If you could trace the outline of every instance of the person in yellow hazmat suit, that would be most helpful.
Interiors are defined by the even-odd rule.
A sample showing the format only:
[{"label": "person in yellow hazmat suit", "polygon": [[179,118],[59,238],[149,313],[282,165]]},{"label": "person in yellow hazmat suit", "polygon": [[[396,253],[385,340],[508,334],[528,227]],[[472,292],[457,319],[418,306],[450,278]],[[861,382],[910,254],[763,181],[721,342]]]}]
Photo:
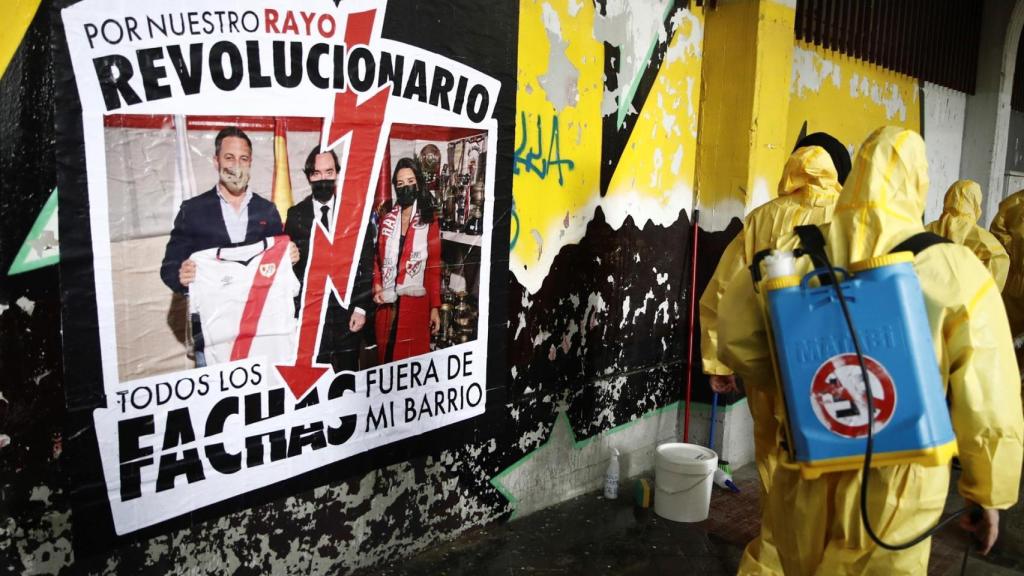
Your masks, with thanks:
[{"label": "person in yellow hazmat suit", "polygon": [[952,184],[946,193],[944,200],[943,212],[939,218],[926,226],[926,230],[968,247],[986,267],[992,275],[999,290],[1003,290],[1010,264],[1010,260],[1005,249],[998,239],[988,231],[976,224],[981,215],[982,192],[979,184],[970,180],[958,180]]},{"label": "person in yellow hazmat suit", "polygon": [[[843,157],[836,161],[820,146],[799,147],[787,160],[778,189],[778,197],[752,211],[745,220],[744,228],[727,247],[700,301],[702,360],[705,373],[712,374],[712,384],[719,393],[734,389],[735,384],[731,370],[717,359],[718,301],[727,283],[735,276],[742,276],[753,256],[761,250],[782,247],[778,244],[796,225],[824,223],[829,220],[841,187],[835,164],[843,164]],[[749,409],[754,420],[763,424],[755,430],[755,460],[761,480],[762,503],[768,488],[774,463],[771,450],[776,438],[771,397],[764,394],[766,384],[746,388]],[[752,553],[765,557],[773,555],[770,540],[766,537]],[[845,147],[833,138],[837,147],[831,153],[845,155],[845,166],[849,166],[849,157]],[[724,386],[715,380],[727,380]]]},{"label": "person in yellow hazmat suit", "polygon": [[[965,514],[961,526],[974,532],[986,554],[997,538],[999,511],[1016,503],[1024,454],[1024,422],[1017,369],[1004,308],[992,277],[968,248],[950,243],[932,246],[916,255],[914,266],[921,285],[940,371],[944,381],[962,469],[958,489],[969,504],[983,508],[981,519],[972,525]],[[739,574],[829,575],[834,574],[926,574],[931,539],[907,550],[894,552],[878,547],[864,529],[859,508],[861,470],[826,473],[814,480],[802,479],[799,470],[782,464],[790,460],[780,437],[772,449],[778,461],[762,513],[762,530],[772,537],[778,556],[769,559],[745,553],[740,565]],[[872,133],[858,151],[851,174],[839,197],[830,224],[822,226],[830,259],[838,267],[887,253],[905,239],[923,231],[922,221],[928,182],[924,142],[916,132],[887,126]],[[949,467],[908,464],[872,469],[869,476],[868,511],[872,527],[885,542],[904,543],[934,525],[944,509],[951,472]],[[719,307],[730,311],[729,320],[719,326],[719,358],[747,382],[747,387],[763,386],[762,392],[775,400],[776,427],[781,426],[784,407],[773,373],[762,301],[754,289],[750,275],[737,275],[728,286]],[[808,257],[797,260],[804,273],[811,268]]]},{"label": "person in yellow hazmat suit", "polygon": [[1020,337],[1024,331],[1024,189],[1004,199],[1000,204],[997,213],[990,226],[990,231],[1006,249],[1010,259],[1010,268],[1003,291],[1003,299],[1009,319],[1011,331],[1014,337]]},{"label": "person in yellow hazmat suit", "polygon": [[[717,359],[717,344],[718,304],[727,284],[736,273],[745,269],[750,258],[759,250],[773,246],[779,233],[788,233],[794,226],[826,222],[839,189],[849,173],[851,161],[847,149],[839,140],[824,132],[808,134],[800,139],[794,149],[794,156],[801,148],[816,147],[828,156],[804,154],[801,159],[789,158],[778,188],[777,197],[752,211],[746,218],[745,228],[728,244],[700,300],[701,342],[702,365],[705,374],[711,375],[712,386],[719,394],[736,390],[732,371]],[[746,227],[756,227],[756,234],[745,234]],[[828,174],[824,173],[826,158],[830,169]],[[834,189],[835,195],[825,191]],[[837,181],[839,186],[833,186],[832,181]],[[832,201],[822,200],[830,196]]]}]

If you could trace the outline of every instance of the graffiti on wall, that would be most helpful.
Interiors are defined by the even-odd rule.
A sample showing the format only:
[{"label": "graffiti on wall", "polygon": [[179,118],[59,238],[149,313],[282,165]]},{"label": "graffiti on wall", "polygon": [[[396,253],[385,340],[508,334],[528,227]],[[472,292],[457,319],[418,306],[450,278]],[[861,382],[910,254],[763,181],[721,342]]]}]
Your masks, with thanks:
[{"label": "graffiti on wall", "polygon": [[666,227],[675,221],[681,211],[692,208],[703,32],[703,15],[679,1],[662,0],[653,2],[550,0],[521,2],[520,11],[517,105],[519,117],[516,129],[517,150],[512,182],[520,233],[511,248],[510,267],[517,280],[534,293],[541,285],[558,253],[566,246],[580,241],[598,206],[615,229],[630,217],[641,227],[647,220]]},{"label": "graffiti on wall", "polygon": [[[519,515],[597,487],[601,481],[594,461],[603,461],[611,444],[628,454],[631,474],[653,466],[649,446],[675,437],[676,408],[684,372],[687,254],[693,196],[703,39],[703,13],[690,3],[665,1],[641,3],[610,0],[591,3],[559,0],[520,3],[517,152],[572,161],[572,170],[542,172],[520,165],[514,170],[510,265],[514,278],[508,298],[511,417],[519,433],[516,447],[525,455],[491,480]],[[566,458],[589,464],[551,474],[544,463]],[[558,139],[552,136],[557,121]]]}]

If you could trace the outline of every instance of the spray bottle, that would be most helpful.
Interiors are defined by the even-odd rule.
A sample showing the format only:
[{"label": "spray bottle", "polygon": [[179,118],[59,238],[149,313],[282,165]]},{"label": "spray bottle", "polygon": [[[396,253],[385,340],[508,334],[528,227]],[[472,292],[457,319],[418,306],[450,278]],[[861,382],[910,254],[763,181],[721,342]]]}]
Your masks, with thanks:
[{"label": "spray bottle", "polygon": [[613,447],[606,474],[604,490],[604,498],[613,500],[618,498],[619,480],[619,451]]}]

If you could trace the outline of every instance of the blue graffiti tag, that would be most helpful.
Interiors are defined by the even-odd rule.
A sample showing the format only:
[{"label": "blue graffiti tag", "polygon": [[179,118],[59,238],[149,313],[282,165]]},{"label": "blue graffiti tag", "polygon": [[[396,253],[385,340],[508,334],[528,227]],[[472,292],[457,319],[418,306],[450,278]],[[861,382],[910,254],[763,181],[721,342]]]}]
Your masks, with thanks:
[{"label": "blue graffiti tag", "polygon": [[510,229],[512,230],[509,249],[511,252],[517,244],[520,232],[520,220],[516,208],[514,198],[513,200],[512,207],[510,217],[511,215]]},{"label": "blue graffiti tag", "polygon": [[[571,160],[562,158],[560,152],[560,145],[558,115],[553,115],[551,125],[551,135],[548,146],[546,158],[544,158],[542,118],[538,113],[537,123],[536,148],[527,149],[528,133],[526,113],[521,110],[521,122],[522,140],[515,151],[513,173],[520,174],[520,163],[524,166],[526,173],[535,173],[542,179],[546,178],[553,168],[557,168],[559,186],[564,185],[563,166],[570,171],[574,170],[575,163]],[[540,159],[540,167],[534,162]]]}]

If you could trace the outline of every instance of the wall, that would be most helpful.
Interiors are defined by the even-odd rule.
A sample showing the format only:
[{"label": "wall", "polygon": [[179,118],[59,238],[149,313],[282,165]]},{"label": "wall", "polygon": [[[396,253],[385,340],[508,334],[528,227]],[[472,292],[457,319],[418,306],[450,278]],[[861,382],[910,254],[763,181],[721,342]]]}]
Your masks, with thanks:
[{"label": "wall", "polygon": [[[514,277],[510,292],[510,395],[517,400],[513,418],[538,418],[545,423],[520,441],[528,468],[500,476],[500,485],[528,487],[529,502],[513,498],[517,515],[600,486],[610,445],[627,454],[624,474],[651,468],[654,445],[679,436],[678,401],[685,372],[687,255],[696,161],[704,18],[699,8],[684,9],[678,1],[642,3],[611,0],[601,4],[563,0],[522,2],[520,11],[516,149],[513,183],[514,204],[510,264]],[[530,451],[550,437],[535,457]],[[535,465],[536,458],[550,464],[550,469]]]},{"label": "wall", "polygon": [[[516,153],[513,167],[515,210],[509,266],[516,278],[529,292],[537,292],[562,247],[579,242],[599,207],[612,227],[621,228],[628,217],[638,227],[649,221],[667,227],[692,207],[703,30],[703,17],[666,0],[644,3],[611,0],[600,5],[570,0],[521,2],[517,100]],[[616,73],[605,75],[608,66],[620,67]]]},{"label": "wall", "polygon": [[926,222],[931,222],[941,215],[944,195],[949,186],[959,178],[967,94],[959,92],[930,83],[925,82],[921,84],[924,103],[923,133],[925,138],[928,160],[930,187],[926,206],[925,217]]},{"label": "wall", "polygon": [[920,103],[917,83],[914,79],[856,59],[800,42],[795,47],[790,88],[790,102],[786,142],[790,148],[797,142],[801,133],[828,132],[847,145],[852,155],[856,146],[878,127],[885,125],[897,125],[919,131],[921,127]]},{"label": "wall", "polygon": [[[5,282],[0,307],[7,377],[0,384],[0,447],[0,497],[9,515],[0,526],[0,567],[14,573],[198,573],[228,571],[247,573],[342,573],[394,561],[488,523],[520,516],[601,485],[610,447],[621,449],[624,477],[651,470],[654,445],[680,436],[680,401],[685,373],[688,255],[695,169],[704,15],[675,1],[635,7],[633,2],[526,1],[489,6],[497,26],[488,32],[502,56],[486,62],[506,88],[505,103],[517,97],[516,124],[501,125],[510,153],[499,161],[515,201],[508,267],[513,272],[505,293],[491,291],[508,305],[507,358],[508,381],[488,384],[499,407],[436,445],[418,447],[415,456],[377,466],[367,473],[311,480],[305,489],[235,509],[197,517],[191,526],[138,536],[111,552],[93,551],[75,556],[73,525],[67,480],[77,464],[61,452],[61,423],[68,420],[61,388],[59,291],[55,267]],[[54,184],[50,24],[55,12],[40,10],[0,87],[4,96],[3,265],[7,264]],[[428,7],[393,0],[384,26],[413,28],[411,18],[437,18],[471,8],[456,1]],[[420,29],[435,42],[448,31]],[[520,78],[501,76],[518,66]],[[453,53],[468,48],[452,40]],[[517,38],[523,53],[515,59]]]},{"label": "wall", "polygon": [[56,165],[52,151],[54,139],[53,80],[49,73],[49,15],[46,11],[34,16],[36,6],[28,2],[0,9],[6,27],[0,47],[0,241],[0,337],[0,362],[5,376],[0,380],[0,510],[4,510],[0,526],[0,570],[9,573],[54,573],[65,568],[72,560],[69,526],[69,508],[66,496],[67,477],[63,466],[63,421],[65,417],[61,367],[60,302],[57,267],[51,266],[7,277],[7,272],[39,212],[56,184]]},{"label": "wall", "polygon": [[1009,125],[1010,100],[1019,38],[1024,24],[1024,3],[1019,0],[990,0],[985,2],[982,18],[977,80],[975,94],[968,96],[967,100],[960,172],[962,177],[978,181],[986,194],[981,225],[987,226],[995,215],[1000,200],[1005,194],[1004,174]]},{"label": "wall", "polygon": [[754,91],[756,55],[756,33],[757,7],[754,3],[724,2],[716,10],[709,12],[706,45],[705,83],[702,97],[701,122],[702,144],[698,173],[700,182],[698,206],[701,211],[701,227],[705,230],[720,230],[725,228],[731,218],[744,216],[745,211],[750,149],[745,135],[749,133],[753,110],[752,95]]},{"label": "wall", "polygon": [[[772,196],[785,158],[801,131],[828,130],[852,147],[880,124],[895,123],[917,129],[935,122],[950,129],[927,136],[942,152],[935,164],[948,179],[956,135],[958,94],[939,95],[936,107],[927,106],[938,91],[925,86],[925,119],[921,119],[917,81],[792,40],[793,2],[721,0],[711,13],[681,1],[526,0],[491,5],[495,28],[485,31],[503,55],[489,62],[504,85],[503,101],[514,108],[514,121],[500,127],[509,153],[498,161],[514,201],[511,219],[506,293],[491,294],[507,302],[507,378],[489,385],[499,409],[411,457],[376,465],[367,473],[318,479],[303,489],[165,533],[146,534],[110,553],[74,557],[66,478],[75,468],[62,452],[63,403],[58,279],[54,267],[6,280],[0,288],[3,362],[9,376],[0,382],[0,500],[10,516],[0,524],[0,567],[14,573],[143,572],[342,573],[395,561],[479,526],[518,517],[601,486],[610,447],[621,449],[624,477],[651,470],[655,445],[681,436],[689,306],[690,250],[694,202],[702,209],[697,266],[698,287],[706,283],[725,244],[739,230],[735,218]],[[51,10],[40,11],[1,82],[3,161],[0,262],[5,269],[55,182],[50,38]],[[720,399],[715,442],[735,465],[752,458],[747,404],[737,397]],[[450,31],[413,26],[412,18],[440,18],[479,7],[463,2],[423,3],[393,0],[386,26],[416,29],[436,40]],[[711,409],[707,383],[695,373],[691,441],[706,442]],[[451,51],[467,50],[458,37],[451,39]]]}]

